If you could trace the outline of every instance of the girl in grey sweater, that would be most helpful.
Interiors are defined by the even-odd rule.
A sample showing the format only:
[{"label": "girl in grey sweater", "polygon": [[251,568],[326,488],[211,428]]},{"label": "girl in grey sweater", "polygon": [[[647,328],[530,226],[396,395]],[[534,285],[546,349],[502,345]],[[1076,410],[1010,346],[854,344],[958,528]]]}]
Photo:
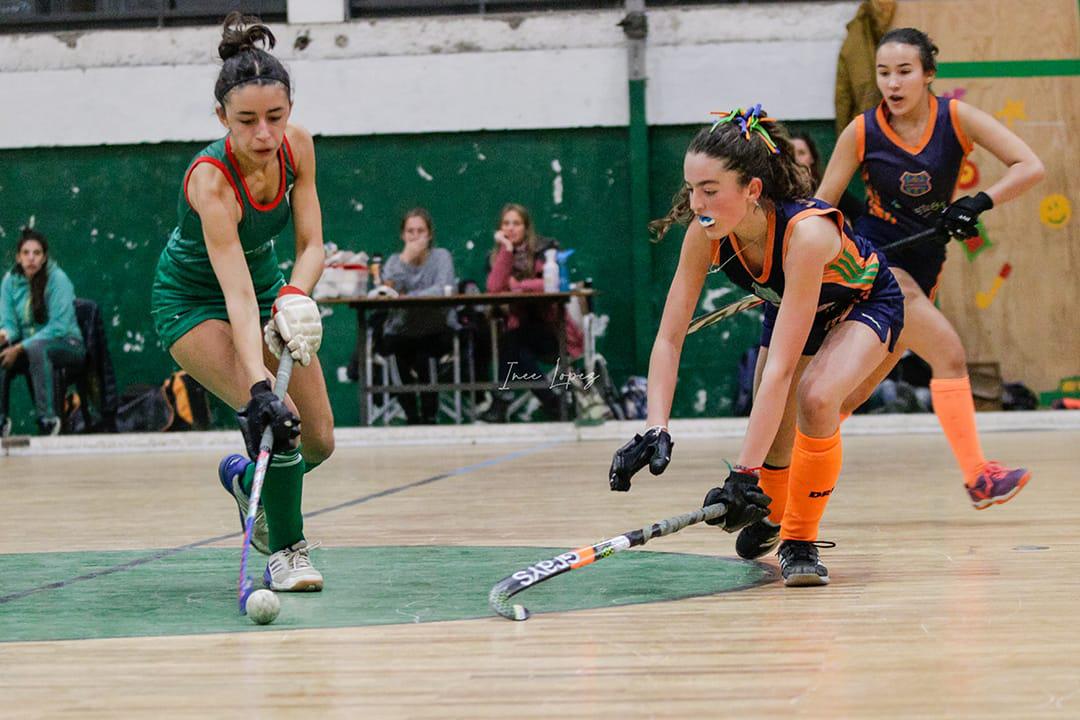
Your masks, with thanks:
[{"label": "girl in grey sweater", "polygon": [[[425,208],[414,208],[404,215],[400,228],[403,250],[389,258],[382,271],[383,283],[391,287],[400,295],[442,295],[448,285],[454,290],[456,283],[452,256],[446,249],[434,247],[434,228],[431,216]],[[429,381],[429,358],[438,359],[451,348],[452,334],[457,324],[452,308],[396,308],[388,311],[383,330],[382,350],[395,356],[403,382]],[[438,397],[434,392],[420,393],[403,393],[398,396],[410,423],[434,424],[436,420]]]}]

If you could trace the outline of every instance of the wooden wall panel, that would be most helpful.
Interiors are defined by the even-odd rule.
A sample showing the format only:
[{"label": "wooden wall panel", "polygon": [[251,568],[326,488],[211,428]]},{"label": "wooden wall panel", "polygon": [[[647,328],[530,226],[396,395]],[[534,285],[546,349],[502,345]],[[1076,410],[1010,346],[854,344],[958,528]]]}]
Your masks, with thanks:
[{"label": "wooden wall panel", "polygon": [[[997,116],[1032,147],[1046,165],[1047,177],[1028,193],[984,215],[989,247],[970,259],[958,243],[952,244],[939,295],[941,306],[962,336],[970,362],[1000,362],[1005,381],[1021,381],[1037,392],[1055,389],[1063,376],[1080,374],[1080,140],[1080,76],[1040,76],[1032,77],[987,77],[938,79],[933,88],[939,94],[956,94],[964,101]],[[926,31],[941,49],[941,62],[979,62],[1059,59],[1080,57],[1080,18],[1075,0],[917,0],[899,3],[893,26],[915,26]],[[1006,170],[987,150],[977,148],[968,158],[978,170],[979,183],[958,193],[970,194],[991,186]],[[1051,195],[1062,195],[1071,207],[1071,219],[1055,224],[1048,221],[1063,216],[1060,207],[1040,215],[1040,205]],[[975,302],[978,292],[990,293],[1004,264],[1011,264],[1011,272],[987,308]]]}]

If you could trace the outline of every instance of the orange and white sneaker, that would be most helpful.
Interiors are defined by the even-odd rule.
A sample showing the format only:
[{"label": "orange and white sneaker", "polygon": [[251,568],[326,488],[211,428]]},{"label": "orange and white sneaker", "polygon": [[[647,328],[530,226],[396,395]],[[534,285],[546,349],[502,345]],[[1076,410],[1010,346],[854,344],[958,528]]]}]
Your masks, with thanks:
[{"label": "orange and white sneaker", "polygon": [[966,486],[971,500],[976,510],[986,509],[992,505],[1005,503],[1014,497],[1027,483],[1031,477],[1031,472],[1024,468],[1013,469],[1005,467],[994,461],[988,461],[984,465],[976,479],[972,484]]}]

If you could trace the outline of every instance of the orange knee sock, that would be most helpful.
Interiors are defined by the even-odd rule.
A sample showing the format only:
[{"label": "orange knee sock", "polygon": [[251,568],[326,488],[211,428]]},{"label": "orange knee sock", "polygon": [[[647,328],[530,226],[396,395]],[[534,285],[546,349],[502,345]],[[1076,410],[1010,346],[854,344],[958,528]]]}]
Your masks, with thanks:
[{"label": "orange knee sock", "polygon": [[759,472],[759,485],[764,493],[771,498],[770,509],[768,520],[777,525],[781,524],[787,502],[789,467],[779,468],[763,467]]},{"label": "orange knee sock", "polygon": [[970,484],[974,481],[985,462],[976,426],[974,404],[969,379],[966,375],[960,378],[939,379],[935,378],[931,380],[930,387],[934,411],[963,473],[965,483]]},{"label": "orange knee sock", "polygon": [[797,429],[790,469],[790,477],[787,503],[783,517],[781,533],[781,539],[812,541],[817,539],[819,524],[831,494],[840,474],[842,463],[842,447],[839,429],[831,437],[821,438],[808,437]]}]

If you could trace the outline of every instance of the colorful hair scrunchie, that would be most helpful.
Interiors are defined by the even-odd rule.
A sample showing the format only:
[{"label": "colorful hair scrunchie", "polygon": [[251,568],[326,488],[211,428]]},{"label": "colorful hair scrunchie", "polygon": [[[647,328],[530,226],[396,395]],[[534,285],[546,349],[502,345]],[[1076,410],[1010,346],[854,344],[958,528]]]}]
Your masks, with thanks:
[{"label": "colorful hair scrunchie", "polygon": [[773,154],[780,154],[779,149],[765,128],[761,125],[762,121],[773,121],[774,119],[763,115],[761,104],[756,104],[748,111],[738,108],[728,112],[713,111],[709,114],[719,116],[710,129],[710,132],[715,131],[718,126],[730,122],[736,122],[745,139],[749,141],[752,134],[756,134],[762,138],[766,145]]}]

